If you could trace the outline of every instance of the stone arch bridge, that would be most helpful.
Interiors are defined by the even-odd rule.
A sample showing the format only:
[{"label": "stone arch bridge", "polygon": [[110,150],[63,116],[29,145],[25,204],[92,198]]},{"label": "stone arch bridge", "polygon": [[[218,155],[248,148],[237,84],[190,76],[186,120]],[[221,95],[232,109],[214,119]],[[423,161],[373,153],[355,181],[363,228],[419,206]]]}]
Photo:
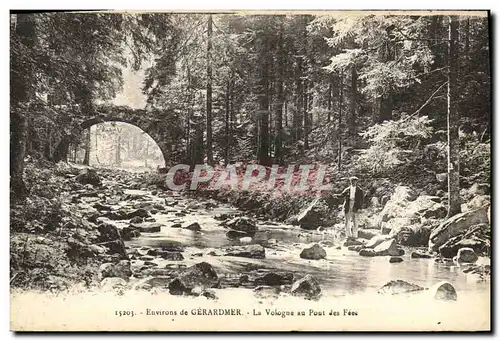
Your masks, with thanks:
[{"label": "stone arch bridge", "polygon": [[67,161],[67,157],[69,149],[69,145],[80,135],[86,130],[96,124],[107,122],[121,122],[130,124],[139,128],[151,136],[151,137],[158,145],[164,157],[165,163],[168,163],[171,145],[165,123],[159,119],[150,111],[142,109],[135,109],[124,106],[98,106],[94,112],[82,119],[79,119],[69,133],[65,133],[56,147],[52,156],[53,161]]}]

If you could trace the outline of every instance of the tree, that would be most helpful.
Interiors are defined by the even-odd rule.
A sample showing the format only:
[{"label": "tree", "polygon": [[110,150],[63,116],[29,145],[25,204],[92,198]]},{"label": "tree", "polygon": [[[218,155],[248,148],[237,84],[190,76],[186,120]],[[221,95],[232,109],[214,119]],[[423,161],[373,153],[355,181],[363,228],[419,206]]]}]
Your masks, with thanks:
[{"label": "tree", "polygon": [[212,15],[208,15],[207,36],[207,84],[206,91],[207,95],[206,114],[206,130],[207,134],[206,143],[207,163],[210,165],[213,164],[212,136]]},{"label": "tree", "polygon": [[448,65],[448,112],[447,116],[448,138],[448,216],[452,216],[460,212],[460,185],[459,181],[460,169],[460,165],[459,154],[460,150],[459,133],[458,90],[458,20],[456,16],[450,16],[449,19]]}]

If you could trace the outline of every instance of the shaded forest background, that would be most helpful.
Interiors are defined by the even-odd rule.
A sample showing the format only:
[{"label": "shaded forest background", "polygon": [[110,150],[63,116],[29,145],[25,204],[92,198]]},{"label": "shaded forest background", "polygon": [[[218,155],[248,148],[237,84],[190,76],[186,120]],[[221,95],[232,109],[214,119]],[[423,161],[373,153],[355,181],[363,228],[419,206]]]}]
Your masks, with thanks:
[{"label": "shaded forest background", "polygon": [[[168,166],[180,162],[218,164],[258,162],[263,165],[301,163],[327,163],[335,176],[358,174],[369,180],[385,177],[422,188],[449,172],[451,193],[476,183],[490,181],[490,59],[488,18],[472,16],[380,15],[214,15],[202,14],[39,13],[11,15],[11,195],[21,199],[29,193],[23,178],[26,155],[38,160],[59,161],[54,156],[56,144],[76,126],[107,106],[123,87],[122,67],[145,68],[145,81],[137,85],[147,97],[146,114],[148,119],[163,128],[170,146]],[[458,197],[449,210],[459,212]],[[86,143],[83,136],[73,144]]]}]

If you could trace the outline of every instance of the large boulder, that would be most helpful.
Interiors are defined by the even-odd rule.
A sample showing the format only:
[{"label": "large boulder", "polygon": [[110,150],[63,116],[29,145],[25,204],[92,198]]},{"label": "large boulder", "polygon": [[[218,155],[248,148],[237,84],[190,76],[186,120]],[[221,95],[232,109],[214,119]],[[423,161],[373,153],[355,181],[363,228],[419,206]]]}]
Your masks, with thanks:
[{"label": "large boulder", "polygon": [[374,250],[377,256],[398,256],[400,255],[400,251],[398,250],[397,245],[395,239],[390,239],[385,241],[384,241],[375,247]]},{"label": "large boulder", "polygon": [[122,278],[123,279],[128,280],[132,274],[130,261],[124,260],[120,260],[117,264],[109,263],[105,263],[101,265],[99,269],[100,271],[101,278],[114,277]]},{"label": "large boulder", "polygon": [[92,169],[88,169],[83,171],[75,177],[75,181],[83,185],[85,185],[89,184],[95,186],[100,186],[101,184],[101,179],[98,174],[96,170]]},{"label": "large boulder", "polygon": [[317,297],[321,293],[321,289],[316,279],[309,274],[301,279],[294,282],[291,288],[291,295],[297,295],[304,296],[307,298],[313,298]]},{"label": "large boulder", "polygon": [[456,261],[459,263],[475,263],[478,259],[478,257],[472,248],[465,247],[458,250]]},{"label": "large boulder", "polygon": [[129,226],[141,232],[142,233],[156,233],[161,231],[162,224],[153,222],[143,222],[145,223],[140,223],[138,224],[134,223]]},{"label": "large boulder", "polygon": [[418,285],[414,284],[401,280],[393,280],[387,283],[378,290],[378,293],[383,294],[393,294],[391,295],[398,294],[409,293],[424,290],[424,288]]},{"label": "large boulder", "polygon": [[170,294],[176,295],[189,294],[194,287],[209,288],[215,288],[219,286],[220,280],[217,274],[210,264],[205,262],[202,262],[185,269],[169,284],[169,288]]},{"label": "large boulder", "polygon": [[368,241],[365,246],[367,248],[373,248],[385,241],[391,239],[392,239],[392,237],[388,235],[377,235],[379,236],[375,236]]},{"label": "large boulder", "polygon": [[319,244],[315,244],[311,247],[303,249],[301,253],[300,254],[300,258],[307,259],[315,260],[322,259],[326,258],[326,252]]},{"label": "large boulder", "polygon": [[274,286],[281,285],[290,284],[293,280],[293,274],[291,273],[279,273],[271,272],[255,279],[255,284],[260,285]]},{"label": "large boulder", "polygon": [[361,238],[370,240],[372,238],[379,235],[380,233],[380,231],[375,229],[359,229],[358,232],[358,237]]},{"label": "large boulder", "polygon": [[228,256],[242,257],[249,258],[260,259],[264,259],[265,257],[265,248],[262,246],[258,244],[253,244],[255,245],[249,245],[231,248],[225,255]]},{"label": "large boulder", "polygon": [[117,227],[111,224],[107,223],[101,223],[97,228],[99,232],[98,240],[96,241],[101,242],[106,242],[116,240],[121,238],[121,235]]},{"label": "large boulder", "polygon": [[416,225],[412,225],[403,227],[397,231],[390,232],[390,236],[393,236],[400,245],[409,246],[427,246],[429,241],[430,236],[432,227],[431,225],[423,225],[420,224]]},{"label": "large boulder", "polygon": [[258,228],[255,222],[251,219],[247,217],[236,217],[224,223],[224,225],[232,230],[248,233],[257,232]]},{"label": "large boulder", "polygon": [[318,197],[297,215],[297,222],[300,226],[300,227],[305,229],[312,230],[317,229],[320,224],[321,226],[321,216],[319,206],[320,200]]},{"label": "large boulder", "polygon": [[450,239],[460,234],[473,225],[488,223],[488,207],[483,207],[473,211],[461,213],[454,216],[441,223],[438,227],[431,232],[428,246],[430,251],[438,251],[440,246],[446,243]]},{"label": "large boulder", "polygon": [[136,238],[140,236],[140,232],[136,229],[132,227],[124,227],[121,232],[122,237],[124,241],[128,241],[132,239],[132,238]]},{"label": "large boulder", "polygon": [[451,283],[445,281],[441,281],[443,282],[438,283],[431,288],[430,292],[433,298],[437,300],[450,301],[456,301],[457,299],[457,293],[454,287]]}]

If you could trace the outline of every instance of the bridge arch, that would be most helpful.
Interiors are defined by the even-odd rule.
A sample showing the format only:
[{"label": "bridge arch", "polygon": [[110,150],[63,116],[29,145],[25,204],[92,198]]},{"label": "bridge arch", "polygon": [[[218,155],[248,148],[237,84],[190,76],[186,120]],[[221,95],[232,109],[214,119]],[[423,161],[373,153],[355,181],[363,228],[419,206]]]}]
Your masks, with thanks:
[{"label": "bridge arch", "polygon": [[52,156],[53,161],[67,161],[70,144],[87,129],[99,123],[114,122],[120,122],[130,124],[144,131],[151,137],[161,150],[165,163],[165,167],[170,162],[170,148],[171,144],[167,141],[168,136],[165,128],[159,121],[154,119],[148,111],[141,109],[134,109],[127,107],[109,107],[104,110],[97,111],[94,115],[82,121],[73,128],[69,134],[65,134],[57,145]]}]

